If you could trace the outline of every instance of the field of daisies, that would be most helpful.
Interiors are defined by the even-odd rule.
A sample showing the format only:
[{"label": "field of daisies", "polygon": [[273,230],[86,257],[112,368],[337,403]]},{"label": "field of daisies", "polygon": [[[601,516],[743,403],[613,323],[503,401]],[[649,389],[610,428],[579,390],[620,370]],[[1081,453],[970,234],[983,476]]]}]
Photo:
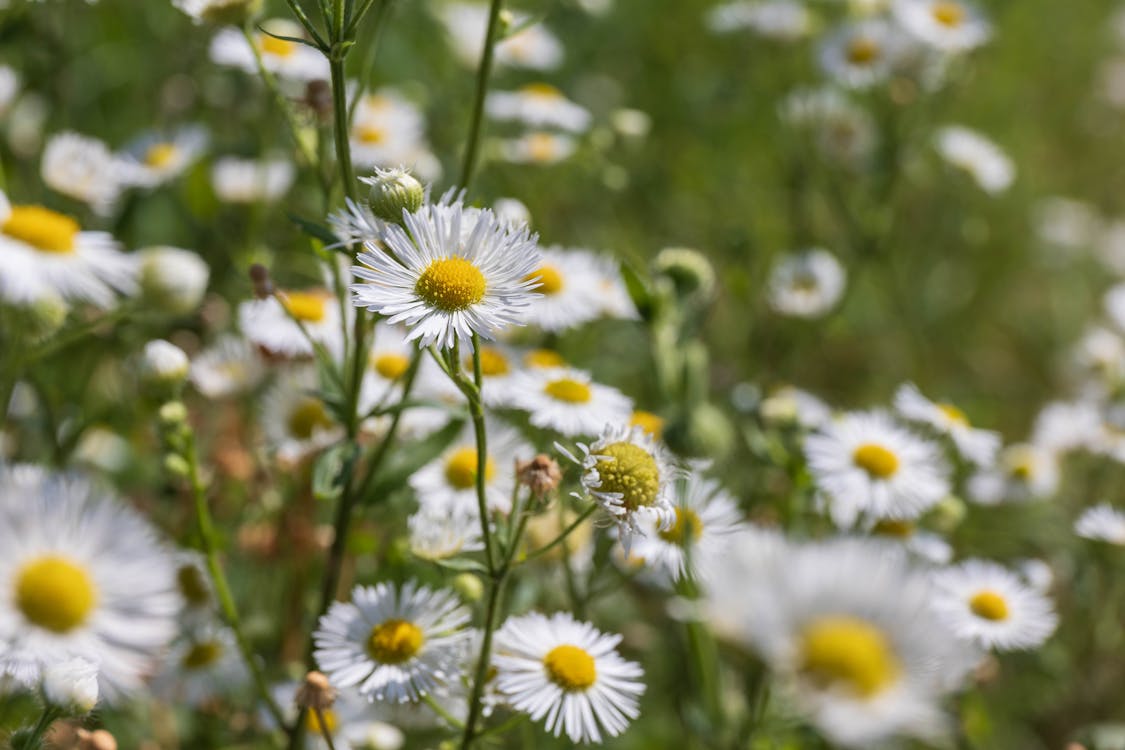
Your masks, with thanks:
[{"label": "field of daisies", "polygon": [[21,750],[552,750],[593,744],[629,750],[1125,750],[1125,65],[1125,5],[1094,0],[0,0],[0,746]]}]

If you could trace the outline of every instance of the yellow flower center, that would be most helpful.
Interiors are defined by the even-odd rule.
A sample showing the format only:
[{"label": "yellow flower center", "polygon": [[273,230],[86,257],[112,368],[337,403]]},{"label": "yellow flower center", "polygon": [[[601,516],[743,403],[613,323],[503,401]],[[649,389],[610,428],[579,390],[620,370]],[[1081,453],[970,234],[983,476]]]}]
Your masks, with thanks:
[{"label": "yellow flower center", "polygon": [[420,628],[411,622],[397,619],[390,619],[372,628],[367,645],[368,654],[377,661],[384,664],[400,664],[407,661],[416,655],[423,645],[425,638]]},{"label": "yellow flower center", "polygon": [[897,472],[899,465],[899,460],[893,452],[880,445],[872,443],[860,445],[853,454],[854,465],[866,471],[872,479],[886,479],[892,476]]},{"label": "yellow flower center", "polygon": [[40,206],[30,205],[11,206],[10,214],[0,229],[4,234],[30,245],[43,252],[62,254],[67,254],[74,251],[76,237],[80,230],[79,224],[72,218]]},{"label": "yellow flower center", "polygon": [[943,25],[953,28],[961,25],[965,17],[965,9],[961,4],[947,0],[943,0],[934,4],[932,7],[933,18]]},{"label": "yellow flower center", "polygon": [[914,534],[915,528],[914,524],[908,521],[901,520],[883,519],[878,522],[873,529],[873,533],[876,535],[901,539],[908,539]]},{"label": "yellow flower center", "polygon": [[538,280],[538,284],[532,289],[544,295],[553,295],[558,293],[564,288],[564,280],[562,275],[556,267],[549,265],[543,265],[536,271],[529,274],[524,280],[529,281]]},{"label": "yellow flower center", "polygon": [[168,166],[174,160],[178,154],[178,150],[174,143],[158,143],[150,147],[145,154],[144,161],[147,166],[158,169]]},{"label": "yellow flower center", "polygon": [[547,653],[543,661],[544,667],[550,680],[567,691],[580,691],[589,688],[596,682],[597,674],[595,660],[586,650],[573,645],[565,644],[556,647]]},{"label": "yellow flower center", "polygon": [[309,733],[318,737],[323,735],[326,729],[329,735],[335,735],[339,723],[336,714],[331,708],[320,710],[320,715],[323,716],[324,722],[323,727],[316,711],[310,710],[306,713],[306,728]]},{"label": "yellow flower center", "polygon": [[468,260],[460,257],[451,257],[432,261],[419,277],[415,285],[415,291],[421,299],[430,305],[444,312],[452,312],[464,310],[477,303],[484,297],[486,290],[486,280],[482,272]]},{"label": "yellow flower center", "polygon": [[881,52],[879,45],[872,39],[865,37],[856,37],[849,42],[846,52],[847,60],[854,65],[864,65],[869,64],[877,60]]},{"label": "yellow flower center", "polygon": [[815,293],[819,290],[820,286],[818,279],[813,273],[797,273],[792,280],[791,285],[791,290],[798,293],[809,294]]},{"label": "yellow flower center", "polygon": [[316,292],[283,292],[280,297],[283,305],[290,315],[301,322],[314,323],[320,322],[325,318],[327,297],[325,294]]},{"label": "yellow flower center", "polygon": [[844,688],[862,697],[871,697],[881,692],[891,684],[900,672],[900,664],[885,634],[869,622],[849,616],[829,616],[818,620],[806,627],[801,636],[801,671],[823,688]]},{"label": "yellow flower center", "polygon": [[383,142],[386,138],[386,131],[378,126],[368,125],[357,128],[356,134],[359,141],[365,144],[372,145],[376,145]]},{"label": "yellow flower center", "polygon": [[200,669],[216,663],[223,653],[223,646],[218,642],[213,640],[194,643],[182,659],[181,666],[186,669]]},{"label": "yellow flower center", "polygon": [[210,596],[208,588],[199,569],[193,565],[183,565],[177,571],[177,582],[180,593],[189,604],[196,606],[204,605],[209,602]]},{"label": "yellow flower center", "polygon": [[[507,358],[501,350],[493,347],[483,347],[480,353],[482,376],[499,376],[508,374],[510,371],[510,366]],[[465,369],[471,371],[473,366],[471,357],[467,357],[465,361]]]},{"label": "yellow flower center", "polygon": [[259,47],[262,52],[276,56],[283,57],[287,57],[291,55],[296,51],[297,43],[263,34],[259,38]]},{"label": "yellow flower center", "polygon": [[1002,621],[1007,619],[1009,614],[1006,600],[997,592],[990,590],[983,590],[972,596],[969,603],[970,609],[975,616],[992,621]]},{"label": "yellow flower center", "polygon": [[676,516],[675,521],[668,529],[657,532],[664,541],[680,546],[684,546],[688,543],[697,541],[701,536],[703,529],[702,521],[692,509],[676,508],[675,512]]},{"label": "yellow flower center", "polygon": [[372,366],[379,375],[389,380],[396,380],[404,375],[409,368],[410,360],[406,355],[399,353],[384,353],[372,356]]},{"label": "yellow flower center", "polygon": [[957,425],[966,426],[971,425],[966,415],[960,408],[948,403],[940,403],[936,406],[946,418]]},{"label": "yellow flower center", "polygon": [[539,162],[549,162],[554,160],[558,152],[556,140],[550,133],[535,133],[527,137],[527,143],[528,153],[532,161]]},{"label": "yellow flower center", "polygon": [[524,86],[520,89],[524,93],[538,98],[555,99],[559,99],[563,98],[561,92],[556,88],[549,84],[541,82],[536,82]]},{"label": "yellow flower center", "polygon": [[651,412],[640,410],[636,410],[632,415],[630,422],[631,426],[640,426],[644,432],[653,437],[659,439],[662,435],[664,424],[664,419]]},{"label": "yellow flower center", "polygon": [[544,392],[549,396],[557,400],[576,404],[589,402],[593,394],[588,384],[569,378],[564,378],[548,382],[544,388]]},{"label": "yellow flower center", "polygon": [[309,396],[303,398],[295,404],[289,414],[287,426],[290,435],[300,440],[309,440],[318,430],[331,428],[332,421],[323,402],[317,398]]},{"label": "yellow flower center", "polygon": [[[469,489],[475,486],[477,476],[478,454],[474,447],[463,447],[453,452],[446,461],[445,470],[445,476],[448,483],[455,488],[462,490]],[[489,456],[485,465],[485,479],[486,483],[491,481],[495,473],[495,464]]]},{"label": "yellow flower center", "polygon": [[548,368],[563,367],[566,363],[562,356],[558,352],[548,349],[536,349],[528,352],[524,357],[524,364],[530,368],[537,368],[541,369]]},{"label": "yellow flower center", "polygon": [[65,557],[49,555],[35,559],[21,568],[15,579],[15,598],[16,606],[28,621],[37,626],[58,633],[66,633],[81,625],[88,618],[97,601],[97,590],[87,571]]},{"label": "yellow flower center", "polygon": [[655,458],[650,452],[630,442],[618,442],[597,450],[597,455],[606,456],[595,464],[601,481],[600,492],[621,493],[624,507],[630,511],[653,505],[656,501],[660,484],[659,468]]}]

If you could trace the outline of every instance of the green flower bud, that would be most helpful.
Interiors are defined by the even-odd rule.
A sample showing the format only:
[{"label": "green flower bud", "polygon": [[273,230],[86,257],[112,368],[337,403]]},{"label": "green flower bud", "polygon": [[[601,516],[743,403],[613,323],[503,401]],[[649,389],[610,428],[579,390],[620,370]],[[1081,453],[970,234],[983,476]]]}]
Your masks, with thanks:
[{"label": "green flower bud", "polygon": [[484,587],[479,577],[471,573],[463,573],[456,576],[453,580],[453,588],[463,600],[470,603],[480,600],[484,593]]},{"label": "green flower bud", "polygon": [[360,180],[370,186],[369,205],[376,217],[388,222],[401,223],[404,210],[412,214],[421,207],[425,198],[425,190],[422,184],[405,169],[376,169],[375,176]]},{"label": "green flower bud", "polygon": [[702,253],[696,249],[672,247],[663,249],[656,257],[653,265],[655,273],[671,279],[678,295],[682,297],[697,295],[709,300],[714,292],[716,281],[715,273],[710,263]]},{"label": "green flower bud", "polygon": [[187,355],[178,347],[164,340],[154,340],[146,344],[142,353],[139,365],[139,377],[142,386],[149,395],[160,400],[164,400],[177,395],[188,377],[190,365]]}]

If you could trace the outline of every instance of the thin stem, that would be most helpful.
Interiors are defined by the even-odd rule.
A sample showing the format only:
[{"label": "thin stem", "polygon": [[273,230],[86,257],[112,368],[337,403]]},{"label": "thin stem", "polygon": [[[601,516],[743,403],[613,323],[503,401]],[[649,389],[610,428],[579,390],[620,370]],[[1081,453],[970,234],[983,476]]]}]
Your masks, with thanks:
[{"label": "thin stem", "polygon": [[322,709],[314,706],[313,710],[317,719],[322,736],[328,746],[329,750],[335,750],[335,746],[332,737],[331,731],[323,713]]},{"label": "thin stem", "polygon": [[441,718],[451,726],[457,729],[463,729],[463,725],[461,721],[454,716],[445,709],[429,694],[424,694],[421,699],[428,706]]},{"label": "thin stem", "polygon": [[496,563],[493,552],[493,543],[489,520],[486,490],[488,453],[487,448],[487,437],[483,406],[480,397],[482,381],[481,347],[479,337],[475,331],[472,337],[473,381],[477,392],[470,399],[470,414],[473,422],[476,442],[477,462],[475,481],[478,507],[487,564],[490,574],[496,575]]},{"label": "thin stem", "polygon": [[345,196],[357,202],[356,182],[351,157],[349,143],[348,111],[346,98],[346,84],[344,60],[346,49],[341,52],[336,52],[329,58],[333,99],[333,119],[336,157]]},{"label": "thin stem", "polygon": [[327,49],[328,45],[319,34],[311,21],[297,0],[287,0],[288,5],[305,30],[321,49],[323,51]]},{"label": "thin stem", "polygon": [[503,567],[491,581],[486,610],[481,650],[477,661],[472,690],[469,700],[469,709],[460,746],[461,750],[468,750],[476,738],[476,725],[482,709],[481,700],[484,686],[487,680],[493,637],[499,615],[501,595],[507,581],[507,570]]},{"label": "thin stem", "polygon": [[492,0],[481,60],[478,70],[476,91],[473,114],[460,178],[457,184],[463,189],[467,189],[471,181],[477,160],[484,108],[490,74],[493,63],[495,42],[503,0]]},{"label": "thin stem", "polygon": [[546,545],[528,554],[521,560],[521,564],[528,562],[541,556],[560,544],[587,519],[597,510],[598,506],[594,503],[585,510],[556,538]]},{"label": "thin stem", "polygon": [[20,750],[38,750],[42,748],[46,733],[53,722],[62,717],[63,713],[59,708],[48,703],[44,708],[36,723],[26,735],[12,738],[17,741],[12,745]]}]

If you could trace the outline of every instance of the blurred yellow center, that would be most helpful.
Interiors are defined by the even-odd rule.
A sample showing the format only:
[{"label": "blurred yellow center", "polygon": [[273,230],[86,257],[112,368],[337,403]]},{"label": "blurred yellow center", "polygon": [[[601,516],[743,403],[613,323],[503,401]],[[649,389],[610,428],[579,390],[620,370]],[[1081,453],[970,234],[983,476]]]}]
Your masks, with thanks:
[{"label": "blurred yellow center", "polygon": [[76,237],[80,230],[79,224],[72,218],[40,206],[30,205],[12,206],[9,215],[0,229],[5,234],[32,246],[43,252],[62,254],[74,252]]},{"label": "blurred yellow center", "polygon": [[1032,458],[1025,456],[1018,457],[1009,464],[1009,469],[1012,476],[1017,479],[1023,481],[1028,481],[1032,478],[1034,470]]},{"label": "blurred yellow center", "polygon": [[973,595],[969,603],[971,611],[978,617],[992,621],[1002,621],[1008,618],[1008,607],[1004,598],[995,591],[985,590]]},{"label": "blurred yellow center", "polygon": [[562,94],[558,89],[549,84],[541,82],[537,82],[523,86],[521,90],[524,93],[538,98],[557,99],[562,99]]},{"label": "blurred yellow center", "polygon": [[372,658],[383,664],[400,664],[414,657],[423,646],[424,636],[420,628],[411,622],[395,619],[390,619],[372,628],[367,644],[367,651]]},{"label": "blurred yellow center", "polygon": [[969,426],[969,421],[966,414],[960,408],[948,403],[940,403],[936,406],[948,420],[956,424],[964,426]]},{"label": "blurred yellow center", "polygon": [[653,505],[657,498],[660,480],[658,464],[652,454],[643,448],[628,442],[617,442],[597,450],[597,455],[606,456],[597,462],[596,469],[601,481],[599,492],[621,493],[623,506],[630,511]]},{"label": "blurred yellow center", "polygon": [[415,291],[421,299],[433,307],[446,312],[453,312],[463,310],[478,302],[484,297],[486,289],[486,279],[480,270],[468,260],[457,257],[432,261],[419,277],[415,285]]},{"label": "blurred yellow center", "polygon": [[549,368],[565,366],[565,361],[561,355],[555,351],[547,349],[536,349],[530,351],[525,355],[524,360],[525,365],[531,368]]},{"label": "blurred yellow center", "polygon": [[543,391],[552,398],[569,403],[588,403],[591,399],[592,393],[589,385],[569,378],[564,378],[547,383]]},{"label": "blurred yellow center", "polygon": [[596,682],[597,672],[594,659],[586,650],[573,645],[565,644],[556,647],[547,653],[543,661],[545,669],[550,680],[565,690],[570,691],[586,690]]},{"label": "blurred yellow center", "polygon": [[[483,347],[480,353],[482,375],[487,376],[496,376],[505,375],[510,372],[510,366],[507,358],[501,350],[493,347]],[[466,363],[466,369],[472,369],[472,361],[470,357]]]},{"label": "blurred yellow center", "polygon": [[158,143],[150,147],[145,154],[144,161],[147,166],[158,169],[168,166],[174,160],[178,153],[177,147],[171,143]]},{"label": "blurred yellow center", "polygon": [[[447,458],[445,468],[445,477],[449,484],[459,490],[469,489],[475,486],[477,476],[478,454],[475,448],[465,447],[455,451]],[[495,473],[495,464],[489,456],[485,464],[485,482],[491,481]]]},{"label": "blurred yellow center", "polygon": [[58,633],[66,633],[81,625],[93,610],[97,600],[97,592],[94,584],[86,570],[64,557],[49,555],[31,561],[21,568],[15,577],[15,604],[27,620],[39,627]]},{"label": "blurred yellow center", "polygon": [[286,292],[281,295],[281,302],[290,315],[302,322],[317,323],[324,319],[326,312],[326,296],[318,293],[300,292]]},{"label": "blurred yellow center", "polygon": [[210,598],[209,591],[200,571],[195,565],[182,565],[177,571],[177,582],[180,593],[189,604],[198,606],[208,603]]},{"label": "blurred yellow center", "polygon": [[[330,735],[335,735],[338,725],[338,719],[335,713],[332,709],[322,709],[319,713],[315,711],[309,710],[306,714],[306,728],[309,733],[319,736],[326,732]],[[322,726],[319,716],[323,716],[324,722]]]},{"label": "blurred yellow center", "polygon": [[637,410],[632,415],[630,421],[631,426],[640,426],[644,432],[653,437],[659,439],[662,435],[664,424],[664,419],[653,413],[642,410]]},{"label": "blurred yellow center", "polygon": [[843,688],[862,697],[871,697],[881,692],[893,682],[900,671],[900,664],[885,634],[869,622],[849,616],[830,616],[818,620],[806,627],[801,635],[801,671],[819,685],[827,689]]},{"label": "blurred yellow center", "polygon": [[886,479],[895,474],[899,466],[899,460],[893,452],[878,444],[869,443],[858,446],[853,455],[853,460],[856,466],[866,471],[872,478],[881,479]]},{"label": "blurred yellow center", "polygon": [[297,43],[264,34],[259,37],[259,47],[262,52],[281,57],[287,57],[291,55],[296,51]]},{"label": "blurred yellow center", "polygon": [[538,280],[538,283],[533,290],[545,295],[552,295],[556,294],[562,290],[564,286],[564,282],[562,274],[553,266],[549,265],[545,265],[540,267],[537,271],[531,273],[524,279],[527,281]]},{"label": "blurred yellow center", "polygon": [[864,37],[858,37],[851,40],[847,48],[846,53],[847,58],[850,63],[858,65],[868,64],[876,60],[880,54],[880,47],[874,40]]},{"label": "blurred yellow center", "polygon": [[376,126],[367,125],[369,126],[362,126],[357,129],[357,136],[359,141],[365,144],[371,145],[375,145],[384,141],[386,137],[386,131]]},{"label": "blurred yellow center", "polygon": [[939,1],[932,6],[932,14],[935,20],[944,25],[950,27],[957,27],[963,22],[965,15],[965,11],[963,6],[957,2],[945,1]]},{"label": "blurred yellow center", "polygon": [[908,539],[913,535],[915,528],[911,522],[902,520],[884,519],[878,522],[873,529],[873,533],[877,535],[902,539]]},{"label": "blurred yellow center", "polygon": [[193,644],[184,656],[181,665],[184,669],[200,669],[215,663],[223,655],[223,647],[219,642],[211,640]]},{"label": "blurred yellow center", "polygon": [[410,360],[406,355],[399,353],[384,353],[373,356],[372,361],[372,366],[379,375],[389,380],[396,380],[404,375],[409,368]]},{"label": "blurred yellow center", "polygon": [[680,546],[684,546],[688,543],[697,541],[702,534],[703,526],[701,519],[693,510],[681,508],[675,508],[676,520],[669,528],[658,532],[659,536],[665,541]]},{"label": "blurred yellow center", "polygon": [[291,436],[301,440],[307,440],[313,437],[314,433],[319,430],[331,427],[332,422],[324,404],[320,399],[311,396],[302,398],[290,411],[287,422],[288,431]]},{"label": "blurred yellow center", "polygon": [[557,145],[554,137],[547,133],[535,133],[527,137],[527,144],[528,152],[532,161],[541,162],[553,161],[557,153]]}]

